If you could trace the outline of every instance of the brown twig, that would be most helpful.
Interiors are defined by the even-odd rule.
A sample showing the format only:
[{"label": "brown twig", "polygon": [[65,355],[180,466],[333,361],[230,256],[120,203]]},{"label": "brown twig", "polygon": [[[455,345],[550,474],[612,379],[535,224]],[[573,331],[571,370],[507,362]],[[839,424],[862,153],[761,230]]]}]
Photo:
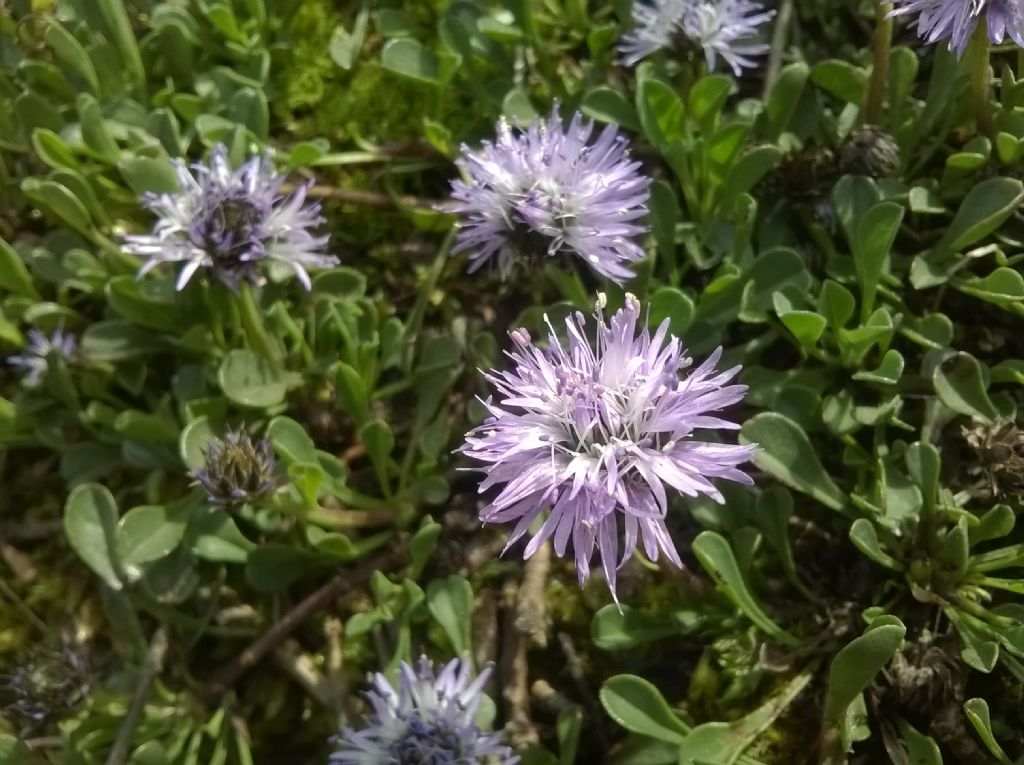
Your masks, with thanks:
[{"label": "brown twig", "polygon": [[499,672],[502,680],[502,697],[506,707],[507,729],[510,743],[517,748],[538,743],[539,735],[530,717],[529,702],[529,674],[526,638],[516,626],[515,585],[509,581],[503,592],[504,610]]},{"label": "brown twig", "polygon": [[550,542],[545,542],[526,563],[522,583],[517,597],[515,626],[517,630],[529,638],[534,644],[543,648],[547,646],[547,628],[548,624],[544,594],[550,568],[551,552]]},{"label": "brown twig", "polygon": [[386,569],[404,559],[405,550],[391,550],[366,560],[353,569],[340,572],[296,605],[207,682],[199,691],[200,697],[209,700],[216,700],[232,687],[246,672],[257,664],[305,621],[328,604],[332,600],[366,583],[375,571]]}]

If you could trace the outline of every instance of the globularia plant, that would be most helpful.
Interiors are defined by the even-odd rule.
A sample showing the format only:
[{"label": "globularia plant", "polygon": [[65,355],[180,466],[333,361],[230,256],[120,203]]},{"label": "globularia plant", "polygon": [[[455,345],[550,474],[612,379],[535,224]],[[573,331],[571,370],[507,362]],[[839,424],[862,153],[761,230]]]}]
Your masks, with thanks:
[{"label": "globularia plant", "polygon": [[372,675],[371,688],[365,695],[373,710],[364,728],[357,730],[348,729],[335,739],[339,748],[329,759],[336,765],[404,765],[409,762],[430,765],[515,765],[520,761],[502,741],[499,734],[484,731],[475,723],[484,685],[492,673],[488,667],[471,680],[471,668],[468,661],[453,658],[436,673],[432,661],[422,656],[415,666],[402,662],[399,668],[398,690],[379,672]]},{"label": "globularia plant", "polygon": [[176,193],[147,193],[142,201],[158,218],[151,233],[124,236],[125,249],[147,260],[139,271],[139,277],[164,263],[181,263],[175,287],[181,291],[199,269],[207,269],[213,278],[236,291],[242,282],[255,282],[268,262],[282,263],[292,269],[307,291],[311,285],[307,269],[331,267],[338,259],[324,252],[330,237],[313,233],[323,220],[319,204],[306,202],[306,185],[300,185],[291,195],[281,191],[286,179],[275,171],[268,156],[254,156],[237,169],[231,168],[226,147],[219,143],[211,150],[209,163],[196,163],[191,173],[182,159],[173,160],[179,187]]},{"label": "globularia plant", "polygon": [[774,16],[774,11],[765,11],[762,3],[755,0],[637,0],[632,7],[632,30],[623,37],[620,46],[623,63],[632,65],[660,50],[684,56],[702,52],[709,70],[714,70],[720,56],[738,77],[744,69],[756,68],[759,64],[755,57],[768,53],[769,46],[759,41],[760,27]]},{"label": "globularia plant", "polygon": [[547,120],[538,120],[519,130],[502,119],[497,126],[498,138],[475,151],[464,146],[457,163],[466,177],[452,182],[453,211],[461,217],[454,252],[468,252],[471,272],[492,261],[504,276],[517,264],[539,256],[576,256],[601,275],[620,283],[634,276],[630,265],[644,258],[644,251],[634,239],[647,230],[638,220],[645,216],[650,180],[640,172],[640,164],[629,157],[627,140],[614,125],[605,126],[591,142],[595,124],[576,112],[565,126],[556,106]]},{"label": "globularia plant", "polygon": [[513,371],[492,371],[484,376],[500,394],[497,402],[484,402],[490,416],[468,435],[462,452],[485,465],[481,493],[501,485],[499,494],[479,513],[485,523],[514,523],[507,545],[514,544],[543,517],[523,555],[529,559],[549,538],[561,557],[571,542],[580,584],[587,579],[595,546],[610,590],[615,595],[617,569],[627,561],[639,543],[652,561],[662,553],[676,566],[682,565],[665,523],[669,502],[666,487],[691,497],[703,493],[718,502],[725,501],[711,479],[723,478],[751,485],[752,479],[736,467],[750,459],[757,446],[725,444],[701,439],[701,432],[739,428],[715,413],[742,400],[747,386],[729,383],[741,369],[716,370],[721,348],[693,370],[680,340],[669,335],[667,319],[652,336],[646,326],[637,326],[643,315],[637,298],[627,293],[625,305],[606,322],[603,316],[604,296],[599,299],[596,312],[596,343],[586,338],[586,321],[580,312],[567,318],[565,344],[551,326],[546,349],[537,346],[524,328],[509,332],[516,348],[507,353],[514,365]]}]

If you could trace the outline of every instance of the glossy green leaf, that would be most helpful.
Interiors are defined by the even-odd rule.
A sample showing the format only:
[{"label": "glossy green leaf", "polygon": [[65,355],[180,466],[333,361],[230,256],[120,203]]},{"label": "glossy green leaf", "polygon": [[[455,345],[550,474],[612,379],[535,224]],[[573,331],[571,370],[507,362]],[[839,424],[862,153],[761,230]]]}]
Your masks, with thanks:
[{"label": "glossy green leaf", "polygon": [[158,560],[170,554],[180,543],[184,535],[186,516],[181,512],[164,505],[136,507],[126,512],[117,525],[116,534],[116,548],[118,556],[130,575],[138,571],[138,566]]}]

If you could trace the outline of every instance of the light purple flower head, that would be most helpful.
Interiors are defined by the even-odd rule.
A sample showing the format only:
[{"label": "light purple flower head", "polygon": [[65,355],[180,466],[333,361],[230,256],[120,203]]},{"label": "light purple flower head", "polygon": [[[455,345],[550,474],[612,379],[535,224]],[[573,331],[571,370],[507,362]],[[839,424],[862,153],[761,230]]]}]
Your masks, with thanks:
[{"label": "light purple flower head", "polygon": [[741,401],[747,387],[726,384],[739,373],[739,367],[716,373],[721,348],[683,378],[679,373],[691,365],[679,340],[669,335],[667,319],[652,337],[647,328],[637,329],[641,309],[635,297],[627,294],[626,303],[606,324],[601,312],[603,296],[598,301],[596,347],[585,337],[582,313],[566,319],[568,342],[564,346],[551,326],[547,349],[536,348],[525,329],[510,332],[517,349],[508,353],[515,370],[485,375],[501,396],[499,403],[484,402],[491,416],[469,434],[461,451],[486,465],[480,492],[502,484],[501,492],[480,513],[482,522],[515,523],[508,544],[516,543],[539,517],[547,516],[526,547],[526,559],[553,536],[555,552],[562,557],[571,539],[581,586],[589,574],[590,559],[596,545],[610,590],[615,597],[616,573],[641,542],[648,558],[656,561],[661,551],[676,566],[682,565],[665,524],[668,505],[666,486],[689,496],[705,494],[721,504],[723,497],[710,479],[723,478],[747,484],[753,481],[736,467],[751,458],[757,447],[715,443],[694,438],[697,429],[736,429],[740,426],[710,414]]},{"label": "light purple flower head", "polygon": [[404,765],[409,762],[426,765],[514,765],[520,761],[501,741],[499,734],[482,731],[475,722],[483,688],[491,669],[484,669],[471,684],[469,663],[455,659],[445,665],[436,677],[433,665],[425,656],[414,667],[402,662],[399,672],[399,686],[397,692],[382,674],[374,674],[371,679],[373,688],[365,695],[374,710],[366,728],[360,731],[345,730],[334,740],[341,748],[329,758],[336,765]]},{"label": "light purple flower head", "polygon": [[74,336],[59,329],[48,336],[36,329],[28,331],[28,342],[22,353],[8,357],[8,363],[25,370],[24,380],[30,386],[36,386],[40,384],[48,369],[50,356],[54,354],[68,362],[74,359],[77,349],[77,344]]},{"label": "light purple flower head", "polygon": [[632,65],[661,49],[672,49],[687,54],[696,49],[702,50],[709,70],[713,70],[720,55],[738,77],[743,69],[758,66],[753,57],[767,53],[770,46],[754,42],[759,27],[774,16],[774,11],[764,11],[762,3],[756,0],[635,0],[632,13],[633,29],[623,37],[620,47],[623,63]]},{"label": "light purple flower head", "polygon": [[984,15],[987,25],[987,33],[991,42],[998,44],[1008,35],[1019,46],[1024,47],[1024,0],[892,0],[894,8],[889,15],[894,16],[915,14],[918,35],[930,45],[941,39],[948,39],[948,50],[956,52],[958,57],[962,56],[979,21]]},{"label": "light purple flower head", "polygon": [[304,204],[307,187],[302,185],[290,196],[280,193],[285,178],[275,172],[268,156],[254,156],[238,169],[232,171],[225,146],[217,145],[212,149],[209,164],[195,163],[192,174],[181,159],[174,160],[180,191],[172,194],[144,194],[142,203],[159,217],[151,234],[124,236],[125,250],[148,259],[139,272],[139,277],[165,262],[184,262],[177,280],[177,289],[181,291],[199,268],[209,268],[213,277],[235,291],[243,280],[257,282],[261,262],[269,260],[283,263],[290,267],[307,290],[311,283],[306,268],[332,267],[338,259],[322,252],[330,237],[313,235],[310,230],[323,222],[318,203]]},{"label": "light purple flower head", "polygon": [[615,126],[606,126],[591,143],[595,125],[576,112],[566,128],[554,107],[550,119],[536,122],[523,129],[514,129],[503,119],[498,125],[496,142],[485,142],[478,152],[464,146],[457,164],[468,179],[452,181],[453,204],[447,208],[462,216],[454,252],[469,252],[471,272],[493,259],[504,277],[523,256],[575,254],[601,275],[621,284],[634,275],[627,265],[644,259],[644,251],[632,239],[648,230],[636,222],[645,215],[650,179],[639,173],[640,164],[629,159],[627,142]]}]

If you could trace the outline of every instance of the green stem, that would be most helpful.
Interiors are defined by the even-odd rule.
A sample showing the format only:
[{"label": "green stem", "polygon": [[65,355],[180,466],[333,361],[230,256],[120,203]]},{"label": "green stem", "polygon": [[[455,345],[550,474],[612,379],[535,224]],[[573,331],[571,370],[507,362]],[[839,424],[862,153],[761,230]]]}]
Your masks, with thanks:
[{"label": "green stem", "polygon": [[411,312],[404,332],[405,352],[403,363],[404,368],[407,372],[411,371],[412,364],[415,357],[415,348],[418,337],[427,309],[431,295],[434,290],[448,259],[455,232],[454,227],[445,238],[437,253],[419,293],[417,300]]},{"label": "green stem", "polygon": [[893,28],[893,19],[889,16],[892,6],[889,2],[876,3],[876,23],[873,44],[873,61],[864,108],[864,124],[877,125],[881,124],[883,107],[889,74],[889,65]]},{"label": "green stem", "polygon": [[250,283],[244,280],[240,286],[237,302],[241,320],[246,336],[252,349],[274,364],[280,366],[282,362],[280,348],[274,340],[267,332]]},{"label": "green stem", "polygon": [[986,24],[978,23],[968,47],[971,97],[978,133],[994,138],[995,130],[991,97],[990,50]]}]

